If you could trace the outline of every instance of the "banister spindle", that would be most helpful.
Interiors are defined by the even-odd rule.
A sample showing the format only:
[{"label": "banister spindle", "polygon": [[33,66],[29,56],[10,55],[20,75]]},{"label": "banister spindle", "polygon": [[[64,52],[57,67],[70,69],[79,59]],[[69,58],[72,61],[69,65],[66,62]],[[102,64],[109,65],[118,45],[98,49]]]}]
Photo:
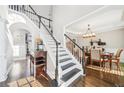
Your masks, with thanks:
[{"label": "banister spindle", "polygon": [[[84,48],[82,46],[82,48],[77,44],[75,44],[77,43],[72,40],[74,39],[72,39],[68,36],[65,34],[63,35],[69,40],[70,40],[72,46],[70,47],[72,47],[71,51],[72,55],[74,55],[75,57],[80,63],[81,64],[84,71],[84,75],[85,73],[85,68],[84,55]],[[74,46],[78,48],[79,50],[79,55],[77,54],[75,54]],[[75,55],[78,55],[78,57],[76,56]],[[68,47],[67,46],[67,48],[68,48]],[[77,52],[77,51],[76,50],[76,52]]]}]

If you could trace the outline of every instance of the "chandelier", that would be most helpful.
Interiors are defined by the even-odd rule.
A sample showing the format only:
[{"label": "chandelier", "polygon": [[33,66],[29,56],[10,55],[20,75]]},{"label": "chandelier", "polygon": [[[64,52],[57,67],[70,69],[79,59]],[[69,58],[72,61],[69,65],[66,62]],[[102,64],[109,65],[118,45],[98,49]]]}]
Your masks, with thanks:
[{"label": "chandelier", "polygon": [[88,24],[88,29],[84,35],[83,34],[83,38],[87,38],[96,37],[96,34],[92,32],[90,28],[90,24]]}]

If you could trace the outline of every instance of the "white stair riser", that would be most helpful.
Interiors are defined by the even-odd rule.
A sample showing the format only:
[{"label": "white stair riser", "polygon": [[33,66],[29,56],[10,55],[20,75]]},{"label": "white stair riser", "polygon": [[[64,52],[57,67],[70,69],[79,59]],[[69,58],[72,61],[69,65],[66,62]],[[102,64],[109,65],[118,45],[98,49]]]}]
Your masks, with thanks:
[{"label": "white stair riser", "polygon": [[69,54],[68,56],[63,56],[59,57],[59,60],[66,59],[66,58],[70,58]]}]

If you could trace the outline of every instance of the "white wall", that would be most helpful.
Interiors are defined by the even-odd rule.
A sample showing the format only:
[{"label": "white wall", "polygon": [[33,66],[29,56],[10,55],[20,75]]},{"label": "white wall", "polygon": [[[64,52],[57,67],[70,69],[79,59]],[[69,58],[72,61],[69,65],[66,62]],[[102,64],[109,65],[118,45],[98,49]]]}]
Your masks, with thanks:
[{"label": "white wall", "polygon": [[4,5],[0,5],[0,17],[4,18],[5,20],[7,18],[8,12],[8,6]]},{"label": "white wall", "polygon": [[0,6],[0,44],[1,42],[0,49],[0,82],[6,80],[7,79],[7,75],[11,64],[8,64],[12,62],[12,52],[13,54],[11,43],[10,45],[10,41],[8,36],[9,32],[8,34],[7,23],[8,23],[7,20],[7,15],[8,17],[7,12],[8,14],[7,6]]},{"label": "white wall", "polygon": [[53,16],[52,14],[53,18],[53,30],[54,34],[59,40],[59,41],[63,42],[63,38],[64,26],[77,19],[81,17],[82,16],[83,16],[92,11],[102,6],[92,6],[94,5],[87,6],[89,5],[85,6],[86,5],[82,6],[70,5],[71,6],[67,5],[69,6],[62,5],[58,5],[60,6],[53,6],[53,14],[52,12]]},{"label": "white wall", "polygon": [[31,51],[34,51],[36,47],[35,42],[36,37],[39,37],[40,34],[38,33],[40,32],[37,26],[26,16],[24,14],[13,11],[10,12],[14,13],[13,12],[18,15],[22,16],[26,21],[26,23],[24,23],[20,22],[20,24],[17,20],[17,24],[15,21],[15,25],[13,22],[13,26],[12,24],[10,28],[11,31],[15,31],[24,30],[25,32],[25,30],[30,33],[31,33],[32,37],[32,46]]},{"label": "white wall", "polygon": [[40,15],[48,18],[50,17],[51,7],[51,5],[32,5],[33,9]]}]

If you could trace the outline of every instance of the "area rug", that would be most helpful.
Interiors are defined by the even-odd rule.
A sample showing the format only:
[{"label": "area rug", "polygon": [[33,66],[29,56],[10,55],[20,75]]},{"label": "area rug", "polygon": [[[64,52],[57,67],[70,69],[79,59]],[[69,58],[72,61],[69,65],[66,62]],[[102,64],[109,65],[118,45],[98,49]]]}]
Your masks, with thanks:
[{"label": "area rug", "polygon": [[124,76],[124,71],[123,70],[119,71],[115,70],[111,70],[108,68],[104,68],[97,66],[90,65],[85,68],[87,68],[95,70],[102,72],[113,74],[117,75]]},{"label": "area rug", "polygon": [[26,78],[24,78],[14,81],[13,81],[9,83],[8,84],[9,87],[43,87],[41,83],[32,76]]}]

